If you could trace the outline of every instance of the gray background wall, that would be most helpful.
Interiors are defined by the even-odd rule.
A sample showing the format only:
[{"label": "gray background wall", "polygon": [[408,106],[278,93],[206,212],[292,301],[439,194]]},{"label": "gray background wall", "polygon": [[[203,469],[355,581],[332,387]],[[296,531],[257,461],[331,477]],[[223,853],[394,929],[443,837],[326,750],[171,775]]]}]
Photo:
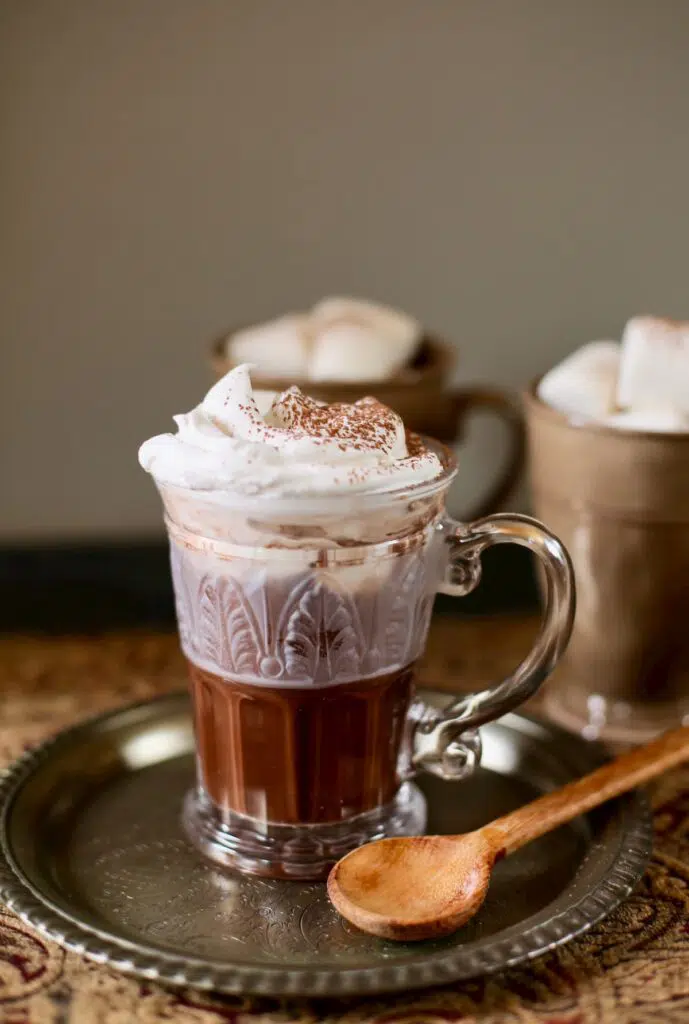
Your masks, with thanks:
[{"label": "gray background wall", "polygon": [[[298,307],[332,291],[364,294],[404,306],[455,341],[461,350],[460,377],[519,385],[585,339],[619,334],[625,318],[638,310],[689,316],[686,214],[689,176],[689,3],[666,0],[157,0],[2,0],[0,7],[0,481],[0,540],[138,534],[159,530],[158,499],[134,458],[139,440],[170,425],[170,414],[193,406],[210,378],[203,362],[203,343],[226,326]],[[485,425],[473,431],[455,501],[459,508],[482,483],[500,455],[500,432]]]}]

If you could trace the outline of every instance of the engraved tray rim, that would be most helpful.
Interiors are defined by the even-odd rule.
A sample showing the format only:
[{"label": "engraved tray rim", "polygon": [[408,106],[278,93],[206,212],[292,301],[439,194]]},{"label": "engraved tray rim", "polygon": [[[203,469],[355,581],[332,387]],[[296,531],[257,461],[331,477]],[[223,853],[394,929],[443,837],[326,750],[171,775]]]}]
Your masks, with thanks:
[{"label": "engraved tray rim", "polygon": [[[40,934],[79,954],[132,975],[166,984],[232,994],[339,997],[370,995],[438,985],[494,973],[537,957],[585,933],[628,897],[641,879],[651,854],[653,833],[648,800],[640,790],[616,800],[619,855],[604,875],[577,902],[515,936],[516,925],[506,928],[504,938],[488,936],[470,944],[430,953],[425,960],[361,968],[326,968],[221,962],[208,958],[184,957],[111,934],[64,912],[38,891],[24,874],[8,843],[8,825],[14,800],[24,786],[48,762],[55,748],[63,748],[82,735],[142,711],[154,714],[188,706],[188,695],[182,690],[101,713],[62,730],[25,753],[0,774],[0,900]],[[516,712],[500,718],[500,724],[518,732],[533,726],[580,756],[587,754],[592,769],[606,756],[603,748],[538,717]],[[433,694],[447,699],[447,694]]]}]

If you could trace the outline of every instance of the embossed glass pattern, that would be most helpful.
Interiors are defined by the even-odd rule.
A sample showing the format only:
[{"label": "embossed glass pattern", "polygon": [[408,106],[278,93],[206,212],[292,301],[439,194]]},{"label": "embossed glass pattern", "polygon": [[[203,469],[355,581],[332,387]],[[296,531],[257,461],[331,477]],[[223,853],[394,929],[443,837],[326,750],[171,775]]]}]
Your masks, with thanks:
[{"label": "embossed glass pattern", "polygon": [[[181,645],[188,660],[210,672],[255,685],[288,685],[331,686],[381,674],[414,662],[422,651],[442,561],[447,554],[434,522],[403,542],[348,549],[348,561],[329,564],[327,552],[286,549],[279,561],[235,550],[231,557],[215,562],[193,547],[193,538],[170,523],[171,561]],[[312,556],[314,567],[303,567],[304,551]]]}]

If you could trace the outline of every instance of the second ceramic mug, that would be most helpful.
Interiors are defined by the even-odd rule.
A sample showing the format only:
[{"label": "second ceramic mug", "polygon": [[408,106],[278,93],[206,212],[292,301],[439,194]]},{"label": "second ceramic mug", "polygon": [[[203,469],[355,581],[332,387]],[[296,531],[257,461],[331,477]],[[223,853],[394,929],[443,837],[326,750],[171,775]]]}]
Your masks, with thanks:
[{"label": "second ceramic mug", "polygon": [[[255,386],[274,391],[281,391],[290,384],[297,383],[310,395],[329,404],[340,402],[350,403],[364,395],[373,395],[400,415],[407,429],[451,445],[461,441],[469,418],[474,412],[486,412],[497,416],[506,426],[508,433],[508,448],[504,462],[485,494],[468,511],[466,518],[473,519],[489,514],[502,506],[511,493],[524,468],[525,438],[522,414],[518,402],[499,388],[483,384],[452,387],[448,383],[457,358],[456,350],[446,342],[427,334],[413,363],[391,379],[382,381],[336,382],[287,381],[254,374]],[[209,359],[216,375],[221,376],[234,366],[225,355],[225,337],[213,341]]]},{"label": "second ceramic mug", "polygon": [[689,587],[689,434],[621,430],[595,423],[575,421],[539,400],[537,380],[524,396],[528,427],[531,488],[535,512],[557,532],[570,551],[577,583],[577,612],[571,642],[545,697],[549,714],[562,724],[589,737],[619,742],[641,742],[689,718]]},{"label": "second ceramic mug", "polygon": [[[530,697],[553,668],[569,638],[574,606],[572,572],[565,548],[546,528],[526,516],[496,515],[465,525],[446,517],[443,500],[457,467],[448,449],[434,445],[445,466],[441,477],[416,487],[361,495],[354,500],[300,497],[270,502],[240,497],[231,507],[214,492],[191,491],[159,483],[169,535],[181,644],[189,666],[197,743],[197,783],[186,802],[184,821],[191,840],[211,860],[251,873],[304,879],[323,877],[334,860],[361,843],[389,835],[415,834],[424,830],[425,800],[410,780],[420,771],[430,771],[446,779],[460,779],[471,772],[481,756],[477,727],[506,713]],[[482,551],[502,542],[526,546],[539,558],[548,585],[543,623],[535,645],[511,676],[491,689],[460,698],[442,712],[421,705],[414,697],[416,665],[424,650],[436,591],[462,596],[479,584]]]}]

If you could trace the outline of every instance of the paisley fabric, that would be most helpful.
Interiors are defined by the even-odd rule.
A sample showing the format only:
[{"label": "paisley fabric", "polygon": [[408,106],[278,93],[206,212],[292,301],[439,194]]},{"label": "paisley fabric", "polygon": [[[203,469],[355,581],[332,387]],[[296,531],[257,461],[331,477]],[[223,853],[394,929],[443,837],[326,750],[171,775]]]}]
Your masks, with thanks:
[{"label": "paisley fabric", "polygon": [[[685,1024],[689,1019],[689,768],[669,774],[653,788],[656,840],[653,860],[639,890],[626,904],[583,938],[529,964],[498,977],[387,999],[344,1002],[235,998],[220,999],[187,991],[173,991],[121,975],[44,940],[9,912],[0,909],[0,1023],[11,1024],[279,1024],[294,1022],[335,1024],[444,1024],[448,1022],[503,1024]],[[6,637],[0,640],[0,759],[3,764],[48,734],[84,716],[183,685],[184,671],[175,636],[130,633],[87,638]],[[433,628],[423,677],[449,690],[459,675],[474,688],[498,677],[527,647],[535,625],[529,619],[477,621],[437,620]]]}]

